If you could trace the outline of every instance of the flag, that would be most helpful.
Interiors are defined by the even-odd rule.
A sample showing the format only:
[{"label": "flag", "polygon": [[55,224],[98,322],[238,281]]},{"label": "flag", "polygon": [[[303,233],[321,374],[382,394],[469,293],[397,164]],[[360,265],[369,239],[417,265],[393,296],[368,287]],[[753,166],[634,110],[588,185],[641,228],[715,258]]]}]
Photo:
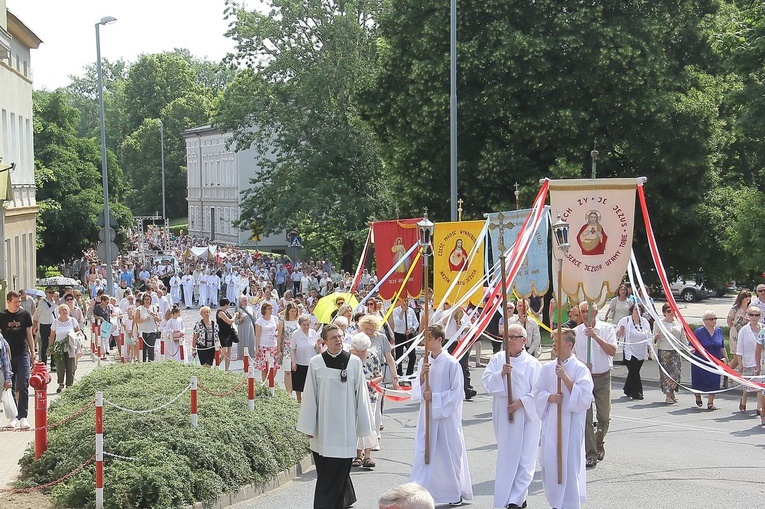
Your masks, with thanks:
[{"label": "flag", "polygon": [[[520,268],[510,288],[523,298],[533,295],[541,296],[546,294],[550,285],[547,249],[548,223],[545,219],[540,224],[531,243],[527,256]],[[493,213],[487,215],[492,258],[489,262],[490,267],[498,260],[501,253],[510,249],[515,242],[526,218],[532,209],[526,209],[505,212]],[[549,207],[545,205],[543,214],[548,214]]]},{"label": "flag", "polygon": [[[561,214],[561,219],[569,224],[569,251],[563,262],[561,288],[573,301],[589,300],[597,303],[605,301],[608,294],[613,294],[625,275],[631,249],[634,225],[635,194],[637,186],[637,179],[597,179],[593,180],[551,180],[550,185],[550,197],[554,224],[557,220],[557,213]],[[562,253],[553,241],[553,256],[558,260]]]},{"label": "flag", "polygon": [[434,276],[433,290],[434,294],[434,303],[438,304],[443,299],[452,283],[456,278],[457,282],[451,293],[447,296],[452,302],[456,302],[469,292],[474,286],[478,285],[470,294],[470,302],[477,306],[481,304],[484,290],[481,281],[484,275],[484,246],[481,242],[472,258],[468,261],[468,255],[472,252],[473,248],[485,225],[485,221],[464,221],[456,222],[436,223],[434,230],[433,242]]},{"label": "flag", "polygon": [[[395,264],[398,264],[396,269],[388,279],[382,283],[379,289],[380,297],[384,300],[391,300],[402,285],[404,279],[410,268],[416,253],[406,256],[407,251],[420,240],[417,225],[421,218],[408,219],[387,221],[380,221],[372,223],[372,241],[375,246],[375,255],[377,274],[379,279],[383,278]],[[422,266],[420,260],[416,267],[412,270],[402,295],[416,298],[420,296],[422,285]]]}]

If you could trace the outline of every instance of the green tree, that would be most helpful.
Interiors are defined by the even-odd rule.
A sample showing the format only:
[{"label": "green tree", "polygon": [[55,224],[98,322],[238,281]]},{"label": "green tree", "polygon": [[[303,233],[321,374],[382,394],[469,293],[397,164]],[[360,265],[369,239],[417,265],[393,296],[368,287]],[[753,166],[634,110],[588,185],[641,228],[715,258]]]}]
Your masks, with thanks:
[{"label": "green tree", "polygon": [[[541,177],[588,177],[593,139],[600,150],[598,177],[648,176],[646,190],[665,261],[675,272],[684,273],[703,267],[715,270],[725,252],[718,244],[700,252],[686,246],[710,234],[704,206],[709,191],[720,182],[719,155],[728,142],[719,109],[726,83],[714,75],[715,59],[706,40],[703,20],[715,11],[716,1],[662,0],[651,2],[544,0],[533,2],[505,2],[490,0],[478,3],[458,3],[459,190],[466,202],[464,218],[479,217],[482,212],[513,207],[513,182],[522,183],[522,200],[528,205]],[[428,205],[435,219],[448,217],[449,152],[449,11],[424,0],[404,0],[387,3],[380,19],[379,58],[375,72],[369,74],[358,97],[364,115],[377,133],[399,207],[409,215]],[[648,261],[642,242],[635,244],[644,263]],[[713,225],[716,238],[725,225]],[[694,186],[688,186],[688,175],[693,175]]]},{"label": "green tree", "polygon": [[267,14],[240,8],[233,2],[227,2],[231,28],[228,35],[236,42],[236,51],[229,63],[243,69],[226,89],[217,104],[215,121],[222,129],[234,131],[234,142],[237,147],[256,147],[261,155],[258,162],[264,171],[253,181],[254,187],[244,193],[238,227],[249,228],[254,221],[268,233],[301,225],[321,231],[321,237],[306,236],[305,249],[326,249],[352,257],[359,230],[365,229],[369,220],[386,208],[389,201],[384,185],[384,174],[373,134],[359,116],[353,100],[360,79],[371,71],[376,50],[376,18],[380,11],[380,3],[374,0],[324,1],[273,0]]},{"label": "green tree", "polygon": [[[37,220],[38,244],[38,263],[48,265],[80,256],[83,249],[94,245],[98,239],[96,220],[98,215],[103,209],[100,144],[94,139],[79,138],[76,134],[80,112],[67,104],[67,97],[62,90],[54,92],[37,92],[33,93],[35,158],[37,193],[37,199],[40,209]],[[108,159],[110,198],[110,205],[121,226],[129,225],[132,219],[130,212],[118,202],[124,192],[124,178],[113,154],[109,152]]]}]

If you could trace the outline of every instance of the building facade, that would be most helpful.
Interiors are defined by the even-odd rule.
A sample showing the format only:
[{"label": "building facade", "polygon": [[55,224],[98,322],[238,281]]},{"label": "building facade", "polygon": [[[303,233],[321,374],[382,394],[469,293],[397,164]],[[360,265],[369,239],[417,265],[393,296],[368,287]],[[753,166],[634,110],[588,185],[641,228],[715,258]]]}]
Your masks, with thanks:
[{"label": "building facade", "polygon": [[258,152],[252,148],[239,151],[225,147],[231,135],[211,126],[202,126],[187,130],[183,134],[186,143],[187,157],[187,190],[189,234],[198,237],[207,238],[211,244],[229,244],[244,247],[284,253],[287,248],[287,241],[284,233],[264,237],[256,242],[251,238],[251,230],[239,230],[232,223],[240,218],[240,208],[241,192],[252,187],[251,179],[256,178],[261,170],[257,160],[259,156]]},{"label": "building facade", "polygon": [[34,148],[33,142],[31,50],[38,48],[42,41],[25,25],[7,9],[5,0],[0,0],[0,204],[0,237],[4,240],[0,253],[0,280],[4,285],[3,290],[16,290],[34,287],[36,282],[36,219],[38,208],[35,195]]}]

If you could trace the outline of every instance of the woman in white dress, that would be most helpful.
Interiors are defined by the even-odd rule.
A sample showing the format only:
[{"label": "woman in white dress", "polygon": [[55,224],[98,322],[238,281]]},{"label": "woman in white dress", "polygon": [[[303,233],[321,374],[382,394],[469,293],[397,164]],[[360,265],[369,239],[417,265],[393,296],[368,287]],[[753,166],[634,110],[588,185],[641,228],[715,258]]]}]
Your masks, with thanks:
[{"label": "woman in white dress", "polygon": [[[165,329],[164,328],[166,341],[165,353],[168,360],[182,361],[185,362],[186,355],[185,336],[185,328],[180,316],[180,308],[175,304],[166,314]],[[181,348],[185,349],[184,350],[183,360],[181,357]]]},{"label": "woman in white dress", "polygon": [[[282,357],[281,364],[285,366],[291,366],[290,353],[290,340],[294,331],[299,328],[298,319],[300,314],[297,306],[293,301],[289,301],[286,305],[281,323],[282,334],[281,341],[281,350],[280,352]],[[291,396],[293,387],[291,376],[291,370],[285,369],[283,375],[285,388]]]},{"label": "woman in white dress", "polygon": [[261,371],[262,380],[265,381],[270,367],[277,371],[280,369],[281,362],[280,347],[280,340],[282,336],[281,325],[277,317],[273,315],[273,305],[269,302],[264,302],[261,307],[261,317],[257,319],[255,326],[255,343],[256,351],[255,368]]}]

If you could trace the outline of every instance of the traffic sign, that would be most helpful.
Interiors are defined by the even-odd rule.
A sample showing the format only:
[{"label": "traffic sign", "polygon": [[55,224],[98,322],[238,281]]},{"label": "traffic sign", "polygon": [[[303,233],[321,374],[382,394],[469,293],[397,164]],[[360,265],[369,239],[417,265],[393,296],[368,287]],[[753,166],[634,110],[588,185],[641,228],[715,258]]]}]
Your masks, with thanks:
[{"label": "traffic sign", "polygon": [[112,242],[116,239],[116,232],[113,227],[112,229],[111,227],[107,229],[103,229],[103,228],[99,230],[99,239],[101,242],[105,241],[107,236],[108,236],[108,240]]},{"label": "traffic sign", "polygon": [[99,242],[97,246],[97,252],[100,259],[105,262],[113,262],[119,254],[119,248],[114,242],[110,242],[111,260],[107,260],[106,247],[106,242]]},{"label": "traffic sign", "polygon": [[[118,223],[116,219],[110,211],[109,214],[109,226],[113,228],[114,228],[118,227]],[[100,227],[104,227],[105,225],[103,212],[102,211],[99,215],[96,225]]]}]

